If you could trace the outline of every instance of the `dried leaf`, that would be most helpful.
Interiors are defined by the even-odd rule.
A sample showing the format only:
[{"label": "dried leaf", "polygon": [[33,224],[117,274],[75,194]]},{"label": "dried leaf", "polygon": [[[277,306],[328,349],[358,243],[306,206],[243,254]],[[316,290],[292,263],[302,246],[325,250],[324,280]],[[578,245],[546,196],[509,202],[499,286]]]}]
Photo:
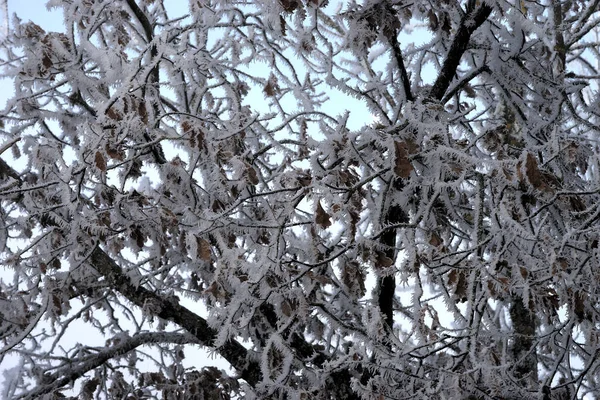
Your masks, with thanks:
[{"label": "dried leaf", "polygon": [[316,212],[316,217],[315,221],[321,228],[325,229],[331,226],[330,216],[326,212],[323,208],[320,203],[320,201],[317,201]]},{"label": "dried leaf", "polygon": [[439,26],[437,15],[435,13],[432,9],[429,9],[427,16],[428,20],[429,29],[433,32],[437,31],[437,30]]},{"label": "dried leaf", "polygon": [[573,300],[573,308],[574,312],[577,317],[579,322],[581,322],[585,317],[585,303],[587,299],[587,295],[583,292],[581,291],[577,291],[574,293]]},{"label": "dried leaf", "polygon": [[291,317],[295,308],[296,308],[294,304],[287,299],[286,300],[285,298],[281,304],[281,310],[284,315],[288,317]]},{"label": "dried leaf", "polygon": [[433,231],[435,232],[431,232],[429,243],[434,247],[436,247],[436,248],[443,244],[443,241],[437,232]]},{"label": "dried leaf", "polygon": [[376,251],[375,266],[379,269],[385,269],[390,267],[394,264],[394,260],[390,258],[382,251]]},{"label": "dried leaf", "polygon": [[111,146],[107,143],[105,147],[105,150],[107,154],[110,158],[115,159],[120,161],[124,161],[125,155],[124,151],[117,149],[119,148],[113,147]]},{"label": "dried leaf", "polygon": [[523,279],[527,279],[528,275],[529,275],[529,271],[524,267],[519,267],[520,273]]},{"label": "dried leaf", "polygon": [[286,12],[292,12],[294,11],[298,8],[300,4],[298,0],[279,0],[280,3]]},{"label": "dried leaf", "polygon": [[451,269],[451,270],[448,275],[448,285],[452,286],[453,285],[457,282],[459,270],[455,269]]},{"label": "dried leaf", "polygon": [[109,118],[113,120],[120,121],[123,119],[123,115],[113,107],[110,107],[106,112],[106,114]]},{"label": "dried leaf", "polygon": [[216,213],[225,210],[225,206],[223,202],[218,199],[215,199],[213,202],[211,207],[212,211]]},{"label": "dried leaf", "polygon": [[396,175],[402,178],[409,178],[410,174],[414,169],[408,157],[408,146],[406,142],[394,141],[395,149],[395,164],[394,171]]},{"label": "dried leaf", "polygon": [[211,256],[212,256],[210,244],[205,239],[196,237],[197,243],[197,258],[207,262],[211,261]]},{"label": "dried leaf", "polygon": [[26,38],[38,39],[45,33],[44,29],[43,29],[38,25],[32,22],[29,22],[25,24],[24,34],[25,33]]},{"label": "dried leaf", "polygon": [[138,105],[138,114],[144,124],[148,124],[148,114],[145,103],[144,101],[140,101]]},{"label": "dried leaf", "polygon": [[101,381],[97,378],[93,378],[88,380],[82,385],[82,389],[79,395],[82,399],[86,400],[90,400],[94,398],[94,393]]},{"label": "dried leaf", "polygon": [[134,241],[135,239],[136,244],[139,249],[143,248],[145,242],[145,238],[139,227],[135,226],[132,230],[130,234],[130,236]]},{"label": "dried leaf", "polygon": [[452,269],[448,276],[448,284],[452,285],[456,284],[454,293],[456,297],[458,302],[463,302],[467,301],[467,295],[468,283],[465,270],[456,269]]},{"label": "dried leaf", "polygon": [[266,96],[272,97],[276,95],[278,93],[279,89],[276,76],[272,74],[271,74],[263,90]]},{"label": "dried leaf", "polygon": [[55,314],[59,316],[63,314],[62,307],[62,298],[57,295],[59,294],[53,293],[52,294],[52,309]]},{"label": "dried leaf", "polygon": [[51,263],[51,267],[54,269],[59,270],[61,267],[61,263],[60,259],[56,258],[54,258]]},{"label": "dried leaf", "polygon": [[536,158],[530,153],[527,153],[525,165],[525,172],[528,180],[536,189],[544,191],[551,191],[551,189],[546,183],[543,178],[543,176],[539,169]]},{"label": "dried leaf", "polygon": [[286,36],[286,24],[285,19],[282,14],[281,16],[280,14],[280,24],[282,35],[282,36]]},{"label": "dried leaf", "polygon": [[106,171],[107,167],[106,161],[104,157],[100,151],[97,151],[95,155],[95,164],[98,169],[104,172]]},{"label": "dried leaf", "polygon": [[365,275],[357,261],[349,261],[344,263],[342,267],[342,280],[344,284],[348,289],[352,295],[353,295],[357,298],[360,298],[364,296],[366,292],[365,281]]},{"label": "dried leaf", "polygon": [[258,176],[255,168],[246,162],[246,172],[248,180],[252,185],[257,185],[259,182]]},{"label": "dried leaf", "polygon": [[463,90],[468,98],[474,98],[476,97],[476,93],[472,86],[467,82],[463,87]]},{"label": "dried leaf", "polygon": [[204,291],[205,294],[211,294],[214,298],[218,300],[222,300],[226,297],[226,293],[222,289],[219,284],[215,281],[205,290]]}]

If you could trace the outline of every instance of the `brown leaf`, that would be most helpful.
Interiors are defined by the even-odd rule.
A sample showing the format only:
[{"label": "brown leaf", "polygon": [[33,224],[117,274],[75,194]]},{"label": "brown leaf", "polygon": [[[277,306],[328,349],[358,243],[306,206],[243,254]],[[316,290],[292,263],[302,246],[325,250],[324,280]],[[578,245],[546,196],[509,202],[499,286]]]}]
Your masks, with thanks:
[{"label": "brown leaf", "polygon": [[106,161],[104,157],[100,151],[97,151],[95,155],[95,164],[98,169],[104,172],[106,171],[107,167]]},{"label": "brown leaf", "polygon": [[48,68],[52,67],[53,63],[48,53],[44,52],[42,59],[42,65],[43,65],[45,69],[50,69]]},{"label": "brown leaf", "polygon": [[123,119],[123,115],[113,107],[110,107],[106,112],[106,114],[109,118],[113,120],[120,121]]},{"label": "brown leaf", "polygon": [[579,322],[580,322],[584,319],[585,315],[585,304],[587,300],[587,296],[584,292],[580,291],[576,291],[574,294],[574,299],[573,304],[574,312],[577,317]]},{"label": "brown leaf", "polygon": [[289,12],[293,12],[294,11],[298,8],[300,4],[298,0],[279,0],[281,4],[285,11]]},{"label": "brown leaf", "polygon": [[586,208],[585,204],[580,196],[570,196],[569,198],[569,202],[571,209],[577,212],[581,212],[585,210]]},{"label": "brown leaf", "polygon": [[138,248],[143,248],[145,242],[145,238],[139,227],[134,227],[130,233],[130,237],[135,241]]},{"label": "brown leaf", "polygon": [[275,75],[271,74],[264,88],[263,87],[263,91],[267,96],[272,97],[276,95],[279,90],[277,79]]},{"label": "brown leaf", "polygon": [[536,189],[544,191],[553,191],[546,183],[543,178],[543,176],[539,169],[536,158],[530,153],[527,153],[525,165],[525,169],[526,175],[529,181]]},{"label": "brown leaf", "polygon": [[297,308],[295,302],[292,302],[285,298],[281,304],[281,310],[284,315],[288,317],[291,317],[295,309]]},{"label": "brown leaf", "polygon": [[395,149],[395,164],[394,171],[396,175],[402,178],[409,178],[410,174],[414,169],[408,157],[408,145],[404,142],[394,141]]},{"label": "brown leaf", "polygon": [[456,283],[456,285],[454,293],[457,298],[459,302],[463,302],[467,301],[467,297],[468,283],[466,273],[464,270],[454,269],[449,273],[448,280],[449,285]]},{"label": "brown leaf", "polygon": [[431,233],[429,243],[436,248],[443,244],[443,241],[437,232],[436,233],[435,231]]},{"label": "brown leaf", "polygon": [[459,270],[455,269],[453,269],[449,272],[448,277],[448,285],[453,285],[457,282]]},{"label": "brown leaf", "polygon": [[316,218],[315,220],[318,225],[324,229],[328,228],[331,224],[330,217],[323,208],[320,203],[320,201],[317,201],[316,214]]},{"label": "brown leaf", "polygon": [[442,31],[446,33],[446,34],[450,34],[452,29],[452,24],[451,26],[450,18],[447,12],[444,12],[442,19],[442,25],[441,27]]},{"label": "brown leaf", "polygon": [[249,182],[253,185],[257,185],[259,182],[258,176],[255,168],[249,164],[247,162],[246,165],[246,171],[248,179]]},{"label": "brown leaf", "polygon": [[429,29],[433,32],[437,31],[437,30],[439,26],[437,15],[436,16],[435,12],[431,9],[430,8],[427,15],[429,24]]},{"label": "brown leaf", "polygon": [[140,117],[143,123],[146,124],[148,123],[148,114],[145,103],[144,101],[140,101],[138,107],[138,114]]},{"label": "brown leaf", "polygon": [[487,283],[488,290],[490,294],[491,298],[496,299],[498,295],[498,293],[496,290],[494,282],[492,280],[488,280]]},{"label": "brown leaf", "polygon": [[211,256],[212,256],[210,244],[205,239],[196,237],[197,243],[197,257],[202,260],[205,261],[211,261]]},{"label": "brown leaf", "polygon": [[210,294],[217,300],[223,300],[227,298],[227,294],[219,284],[215,281],[203,292],[206,294]]},{"label": "brown leaf", "polygon": [[105,147],[106,152],[109,157],[116,160],[123,161],[125,157],[125,155],[124,151],[119,149],[115,147],[112,147],[107,143]]},{"label": "brown leaf", "polygon": [[474,98],[477,96],[475,91],[473,87],[467,82],[463,87],[463,90],[468,98]]},{"label": "brown leaf", "polygon": [[529,275],[529,271],[524,267],[519,267],[520,273],[523,279],[527,279],[528,275]]},{"label": "brown leaf", "polygon": [[51,266],[52,268],[57,270],[61,268],[61,262],[58,258],[54,258],[51,263]]},{"label": "brown leaf", "polygon": [[364,296],[366,291],[365,282],[365,276],[359,265],[358,261],[349,261],[344,263],[342,267],[342,280],[344,284],[349,290],[356,298],[360,298]]},{"label": "brown leaf", "polygon": [[283,36],[286,36],[286,24],[285,19],[282,14],[281,16],[280,14],[280,21],[281,31]]},{"label": "brown leaf", "polygon": [[387,256],[384,252],[380,251],[376,251],[375,266],[379,269],[385,269],[390,267],[394,264],[394,260],[388,257]]},{"label": "brown leaf", "polygon": [[54,313],[59,316],[63,314],[62,307],[62,298],[60,297],[55,293],[53,293],[52,296],[52,308]]},{"label": "brown leaf", "polygon": [[23,25],[25,26],[24,32],[26,37],[28,38],[39,39],[46,32],[40,26],[32,22],[29,22]]},{"label": "brown leaf", "polygon": [[220,212],[224,210],[225,210],[225,204],[221,201],[219,199],[215,199],[212,204],[211,208],[213,212]]}]

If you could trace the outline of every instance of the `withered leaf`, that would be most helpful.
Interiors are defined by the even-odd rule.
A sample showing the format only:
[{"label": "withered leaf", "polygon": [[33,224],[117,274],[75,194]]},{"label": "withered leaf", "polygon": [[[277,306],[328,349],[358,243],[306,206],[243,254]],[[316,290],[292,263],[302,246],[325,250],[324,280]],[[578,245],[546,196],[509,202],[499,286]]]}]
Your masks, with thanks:
[{"label": "withered leaf", "polygon": [[348,261],[343,264],[342,269],[342,279],[344,284],[355,297],[360,298],[364,296],[366,291],[365,282],[365,276],[359,265],[358,261]]},{"label": "withered leaf", "polygon": [[376,257],[375,261],[376,265],[375,266],[379,269],[385,269],[390,267],[394,264],[394,260],[388,257],[384,252],[380,251],[376,251]]},{"label": "withered leaf", "polygon": [[283,36],[286,36],[286,24],[285,19],[282,14],[281,16],[280,14],[280,21],[281,31]]},{"label": "withered leaf", "polygon": [[209,243],[205,239],[196,237],[197,243],[197,257],[202,260],[205,261],[211,261],[211,248]]},{"label": "withered leaf", "polygon": [[459,302],[467,301],[467,296],[468,283],[465,271],[458,269],[452,269],[448,276],[448,284],[451,285],[456,284],[454,293],[457,298]]},{"label": "withered leaf", "polygon": [[257,185],[259,182],[258,176],[255,168],[249,164],[247,162],[246,164],[246,170],[248,181],[253,185]]},{"label": "withered leaf", "polygon": [[271,74],[263,90],[266,96],[272,97],[276,95],[279,90],[277,79],[275,75]]},{"label": "withered leaf", "polygon": [[585,315],[585,304],[587,299],[587,295],[584,292],[580,291],[576,291],[573,296],[574,298],[573,304],[574,312],[577,317],[579,322],[580,322],[584,319]]},{"label": "withered leaf", "polygon": [[443,244],[443,241],[437,232],[436,233],[435,231],[431,233],[429,243],[436,248]]},{"label": "withered leaf", "polygon": [[215,199],[212,204],[211,208],[213,212],[220,212],[224,210],[225,208],[225,206],[223,202],[218,199]]},{"label": "withered leaf", "polygon": [[59,316],[63,314],[62,307],[62,299],[56,293],[52,293],[52,308],[54,313]]},{"label": "withered leaf", "polygon": [[542,174],[539,169],[537,161],[534,155],[527,153],[525,165],[525,171],[527,178],[534,188],[539,190],[546,191],[552,190],[545,182]]},{"label": "withered leaf", "polygon": [[286,12],[292,12],[296,10],[299,6],[300,5],[298,0],[280,0],[280,3]]},{"label": "withered leaf", "polygon": [[293,302],[285,298],[281,304],[281,310],[284,315],[288,317],[291,317],[295,309],[297,308],[295,302]]},{"label": "withered leaf", "polygon": [[135,241],[138,248],[143,248],[145,242],[145,238],[139,227],[135,226],[132,230],[130,234],[130,237]]},{"label": "withered leaf", "polygon": [[123,115],[113,107],[111,107],[107,110],[106,114],[109,118],[113,120],[120,121],[123,119]]},{"label": "withered leaf", "polygon": [[320,201],[317,201],[316,212],[316,218],[315,220],[318,225],[324,229],[328,228],[331,224],[330,217],[320,204]]},{"label": "withered leaf", "polygon": [[527,279],[528,275],[529,275],[529,271],[524,267],[519,267],[520,275],[521,275],[523,279]]},{"label": "withered leaf", "polygon": [[107,167],[106,161],[104,157],[100,151],[97,151],[95,155],[95,164],[98,169],[104,172],[106,171]]},{"label": "withered leaf", "polygon": [[54,258],[51,263],[51,266],[52,268],[57,270],[61,268],[61,263],[60,259],[56,258]]},{"label": "withered leaf", "polygon": [[431,9],[430,8],[427,15],[429,24],[429,29],[433,32],[437,31],[437,30],[439,26],[437,15],[436,16],[435,12]]},{"label": "withered leaf", "polygon": [[146,124],[148,123],[148,114],[144,100],[138,103],[138,114],[140,117],[143,123]]},{"label": "withered leaf", "polygon": [[396,175],[402,178],[409,178],[410,174],[414,169],[408,157],[408,147],[406,142],[394,141],[395,151],[395,164],[394,171]]},{"label": "withered leaf", "polygon": [[123,151],[111,146],[107,143],[105,147],[106,152],[109,157],[116,160],[123,161],[125,157],[125,155]]}]

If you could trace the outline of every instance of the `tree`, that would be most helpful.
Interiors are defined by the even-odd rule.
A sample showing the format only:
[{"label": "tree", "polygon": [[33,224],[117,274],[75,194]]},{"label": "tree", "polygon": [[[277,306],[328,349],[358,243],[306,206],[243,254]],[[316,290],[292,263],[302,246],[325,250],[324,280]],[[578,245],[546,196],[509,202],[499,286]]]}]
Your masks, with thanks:
[{"label": "tree", "polygon": [[[47,32],[33,23],[16,20],[4,47],[3,76],[14,79],[15,94],[2,114],[0,174],[2,278],[0,289],[0,356],[19,355],[18,374],[6,388],[7,398],[52,398],[75,394],[82,398],[228,398],[232,397],[354,399],[548,399],[593,398],[599,390],[600,206],[598,82],[598,1],[416,1],[370,0],[337,4],[321,0],[190,1],[186,16],[171,18],[167,2],[159,0],[50,0],[48,6],[63,9],[65,32]],[[327,110],[336,90],[365,104],[374,121],[350,127],[348,113],[337,115]],[[187,348],[200,345],[225,358],[236,372],[231,376],[214,367],[182,368]],[[104,336],[107,346],[95,347],[82,337],[72,344],[62,339],[77,321]],[[154,348],[158,369],[142,366],[148,346]],[[426,44],[414,45],[410,34],[426,36]]]}]

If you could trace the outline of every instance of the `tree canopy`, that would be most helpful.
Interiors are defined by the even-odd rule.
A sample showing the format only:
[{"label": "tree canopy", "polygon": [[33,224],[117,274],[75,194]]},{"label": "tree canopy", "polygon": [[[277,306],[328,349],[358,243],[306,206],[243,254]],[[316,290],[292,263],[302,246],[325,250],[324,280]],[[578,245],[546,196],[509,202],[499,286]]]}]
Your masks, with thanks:
[{"label": "tree canopy", "polygon": [[[65,31],[50,32],[33,23],[14,18],[9,37],[2,43],[2,77],[13,79],[15,92],[0,115],[0,358],[3,368],[12,368],[3,387],[5,398],[227,399],[232,398],[322,399],[593,399],[600,390],[600,217],[599,0],[332,1],[322,0],[190,0],[184,13],[171,16],[174,0],[49,0],[46,5],[63,11]],[[233,373],[198,363],[192,368],[182,366],[189,348],[201,346],[226,359]],[[90,341],[94,334],[106,342],[102,347]]]}]

